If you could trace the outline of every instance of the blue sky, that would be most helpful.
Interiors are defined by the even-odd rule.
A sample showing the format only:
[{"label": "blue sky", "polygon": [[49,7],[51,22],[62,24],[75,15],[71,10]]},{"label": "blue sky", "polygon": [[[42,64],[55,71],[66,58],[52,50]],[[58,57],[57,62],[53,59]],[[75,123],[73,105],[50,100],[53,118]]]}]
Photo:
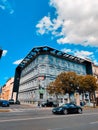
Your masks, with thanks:
[{"label": "blue sky", "polygon": [[9,78],[14,76],[15,72],[15,69],[20,62],[29,52],[33,47],[46,45],[54,48],[82,58],[88,58],[92,60],[97,66],[98,64],[98,1],[96,0],[92,1],[92,0],[58,0],[0,0],[0,46],[3,50],[3,55],[0,61],[0,86],[4,85]]}]

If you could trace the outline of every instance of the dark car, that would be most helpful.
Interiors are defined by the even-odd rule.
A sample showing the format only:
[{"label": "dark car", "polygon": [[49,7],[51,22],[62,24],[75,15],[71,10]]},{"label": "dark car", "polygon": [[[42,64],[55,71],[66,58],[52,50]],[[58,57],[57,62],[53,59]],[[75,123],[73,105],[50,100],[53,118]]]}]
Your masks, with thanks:
[{"label": "dark car", "polygon": [[18,100],[16,100],[15,104],[16,104],[20,105],[20,101]]},{"label": "dark car", "polygon": [[48,101],[50,102],[46,102],[42,103],[42,107],[57,107],[57,103],[56,102]]},{"label": "dark car", "polygon": [[5,107],[9,107],[10,106],[9,101],[5,100],[0,100],[0,106]]},{"label": "dark car", "polygon": [[80,106],[85,106],[86,104],[86,102],[84,101],[80,101]]},{"label": "dark car", "polygon": [[67,103],[65,104],[61,105],[63,106],[57,107],[52,109],[52,113],[55,114],[63,114],[76,113],[82,114],[82,108],[81,107],[76,105],[77,104],[71,103]]},{"label": "dark car", "polygon": [[9,99],[9,103],[12,104],[14,104],[14,99]]}]

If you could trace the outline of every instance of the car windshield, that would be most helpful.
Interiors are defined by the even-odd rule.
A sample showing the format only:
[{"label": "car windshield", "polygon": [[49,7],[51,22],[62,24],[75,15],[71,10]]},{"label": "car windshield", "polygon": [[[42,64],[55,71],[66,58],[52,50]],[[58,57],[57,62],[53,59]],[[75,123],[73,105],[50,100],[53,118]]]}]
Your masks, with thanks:
[{"label": "car windshield", "polygon": [[66,107],[71,106],[76,104],[69,103],[65,103],[67,104],[64,104],[60,107]]},{"label": "car windshield", "polygon": [[69,104],[65,104],[61,105],[61,107],[67,107],[68,105]]},{"label": "car windshield", "polygon": [[9,99],[9,101],[14,101],[14,99]]},{"label": "car windshield", "polygon": [[3,102],[9,102],[6,100],[0,100]]}]

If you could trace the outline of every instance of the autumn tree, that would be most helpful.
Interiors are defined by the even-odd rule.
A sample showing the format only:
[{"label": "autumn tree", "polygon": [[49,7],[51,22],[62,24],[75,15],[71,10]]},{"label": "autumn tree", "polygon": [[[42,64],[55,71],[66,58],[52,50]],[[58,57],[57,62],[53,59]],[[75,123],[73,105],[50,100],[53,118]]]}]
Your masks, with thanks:
[{"label": "autumn tree", "polygon": [[70,93],[74,92],[77,88],[77,81],[76,83],[77,79],[77,76],[75,72],[62,72],[62,73],[58,75],[54,82],[52,82],[48,85],[47,90],[50,94],[54,94],[53,93],[57,95],[60,94]]},{"label": "autumn tree", "polygon": [[94,76],[90,75],[87,75],[83,76],[81,84],[81,89],[85,92],[89,92],[91,96],[93,94],[94,99],[92,100],[95,100],[95,91],[98,87],[97,80]]},{"label": "autumn tree", "polygon": [[[59,82],[55,81],[53,82],[49,82],[51,83],[47,86],[47,90],[49,94],[54,94],[56,97],[57,102],[58,100],[58,95],[62,93],[62,88],[60,86],[59,88],[60,84],[59,83],[61,82],[57,81]],[[58,82],[58,86],[57,85]]]},{"label": "autumn tree", "polygon": [[94,94],[96,89],[98,88],[98,83],[97,85],[96,78],[94,76],[90,75],[78,75],[74,72],[63,72],[57,76],[55,80],[48,85],[47,90],[50,94],[55,94],[57,97],[59,94],[74,93],[75,91],[79,91],[77,92],[84,94],[85,92],[89,92],[90,94],[92,93]]}]

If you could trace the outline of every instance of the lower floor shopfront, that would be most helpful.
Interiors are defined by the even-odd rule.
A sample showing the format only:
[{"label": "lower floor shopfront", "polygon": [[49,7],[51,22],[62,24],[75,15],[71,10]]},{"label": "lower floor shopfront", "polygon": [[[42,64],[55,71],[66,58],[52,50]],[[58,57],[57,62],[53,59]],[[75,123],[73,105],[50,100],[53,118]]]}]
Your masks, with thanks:
[{"label": "lower floor shopfront", "polygon": [[18,100],[22,103],[33,104],[37,106],[39,101],[41,105],[43,102],[50,101],[56,102],[60,105],[59,106],[65,103],[72,102],[73,102],[78,105],[80,105],[93,106],[93,103],[94,99],[92,98],[90,98],[90,94],[88,93],[89,92],[80,94],[77,92],[69,94],[67,93],[64,95],[59,95],[61,94],[57,95],[53,94],[51,95],[48,93],[47,92],[45,89],[40,89],[36,90],[32,90],[24,92],[20,92],[18,95]]}]

